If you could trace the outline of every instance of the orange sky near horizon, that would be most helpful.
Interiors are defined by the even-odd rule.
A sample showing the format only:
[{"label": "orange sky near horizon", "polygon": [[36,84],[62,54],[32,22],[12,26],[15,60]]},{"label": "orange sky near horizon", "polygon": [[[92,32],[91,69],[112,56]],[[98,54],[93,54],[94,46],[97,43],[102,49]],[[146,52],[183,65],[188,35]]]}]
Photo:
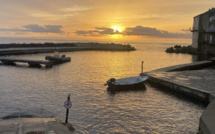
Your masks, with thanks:
[{"label": "orange sky near horizon", "polygon": [[143,0],[86,0],[82,1],[72,0],[48,0],[44,1],[40,0],[9,0],[5,1],[1,1],[0,8],[0,39],[9,38],[28,38],[59,39],[64,40],[62,39],[95,40],[108,40],[113,41],[122,40],[143,40],[166,39],[177,39],[191,40],[192,34],[189,30],[193,23],[193,17],[206,11],[215,5],[215,0],[182,0],[178,1],[166,0],[158,1],[160,0],[153,0],[149,1]]}]

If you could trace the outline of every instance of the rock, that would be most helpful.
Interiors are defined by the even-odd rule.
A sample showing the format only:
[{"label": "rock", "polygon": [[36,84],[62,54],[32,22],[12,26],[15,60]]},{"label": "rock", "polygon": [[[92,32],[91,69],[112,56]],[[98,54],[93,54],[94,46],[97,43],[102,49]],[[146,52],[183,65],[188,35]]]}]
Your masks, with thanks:
[{"label": "rock", "polygon": [[67,126],[67,127],[70,131],[74,131],[75,129],[75,127],[70,123],[61,123],[66,126]]},{"label": "rock", "polygon": [[174,48],[181,48],[181,45],[175,45]]},{"label": "rock", "polygon": [[191,45],[187,46],[174,45],[176,46],[168,48],[167,48],[165,52],[170,53],[183,53],[195,55],[198,54],[198,50],[197,49],[192,47]]},{"label": "rock", "polygon": [[165,52],[169,53],[173,53],[174,52],[174,48],[172,47],[168,48],[167,48]]}]

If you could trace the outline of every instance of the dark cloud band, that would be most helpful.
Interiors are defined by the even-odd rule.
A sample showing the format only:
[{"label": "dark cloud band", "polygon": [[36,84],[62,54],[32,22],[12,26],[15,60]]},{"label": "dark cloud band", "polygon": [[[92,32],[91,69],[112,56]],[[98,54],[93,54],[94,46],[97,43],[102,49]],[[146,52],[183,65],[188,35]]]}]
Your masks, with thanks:
[{"label": "dark cloud band", "polygon": [[62,30],[63,27],[60,25],[46,25],[42,26],[35,24],[31,24],[23,26],[23,28],[21,29],[17,28],[11,29],[0,29],[0,31],[5,31],[20,32],[28,32],[43,33],[55,33],[59,34],[64,33]]},{"label": "dark cloud band", "polygon": [[[101,35],[112,34],[116,34],[116,32],[113,31],[115,30],[111,28],[101,27],[95,27],[95,30],[83,31],[85,30],[77,31],[76,32],[77,34],[82,35],[96,35],[100,34]],[[118,34],[120,32],[117,31]]]},{"label": "dark cloud band", "polygon": [[125,28],[123,32],[116,31],[115,33],[112,28],[100,27],[96,27],[95,30],[91,30],[85,31],[84,30],[80,31],[76,31],[76,34],[83,35],[88,35],[92,36],[100,34],[98,35],[119,34],[130,36],[148,36],[152,37],[169,38],[191,38],[191,33],[172,33],[167,31],[161,30],[159,30],[155,28],[139,26],[135,26],[137,27],[129,27]]}]

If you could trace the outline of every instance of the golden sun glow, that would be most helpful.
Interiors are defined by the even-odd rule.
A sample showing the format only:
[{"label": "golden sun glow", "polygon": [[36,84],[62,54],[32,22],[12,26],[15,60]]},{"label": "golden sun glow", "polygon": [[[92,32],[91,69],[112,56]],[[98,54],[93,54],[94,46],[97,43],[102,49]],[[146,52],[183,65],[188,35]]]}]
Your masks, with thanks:
[{"label": "golden sun glow", "polygon": [[115,39],[119,39],[123,37],[123,35],[119,34],[114,34],[112,35],[108,35],[112,38]]},{"label": "golden sun glow", "polygon": [[112,26],[112,28],[114,31],[115,32],[122,32],[122,28],[121,28],[118,26]]}]

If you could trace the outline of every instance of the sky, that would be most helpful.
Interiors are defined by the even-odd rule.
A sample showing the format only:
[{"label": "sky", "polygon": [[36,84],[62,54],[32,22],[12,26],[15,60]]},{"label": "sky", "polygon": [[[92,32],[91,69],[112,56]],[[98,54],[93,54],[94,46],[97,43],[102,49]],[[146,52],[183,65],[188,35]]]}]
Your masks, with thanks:
[{"label": "sky", "polygon": [[169,39],[176,40],[191,40],[192,34],[189,30],[193,25],[193,17],[207,11],[214,6],[215,8],[215,0],[133,0],[0,0],[0,43],[4,43],[6,42],[11,43],[17,39],[22,39],[23,42],[33,39],[52,41],[56,40],[65,41],[69,40],[88,41],[125,41],[123,42],[134,40],[140,41],[149,40],[165,40]]}]

